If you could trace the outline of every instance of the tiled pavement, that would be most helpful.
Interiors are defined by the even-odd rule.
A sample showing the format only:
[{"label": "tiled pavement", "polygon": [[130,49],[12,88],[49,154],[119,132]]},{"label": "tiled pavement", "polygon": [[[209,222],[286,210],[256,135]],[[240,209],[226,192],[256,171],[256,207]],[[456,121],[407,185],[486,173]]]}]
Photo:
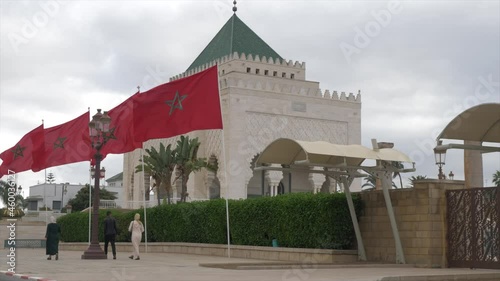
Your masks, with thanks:
[{"label": "tiled pavement", "polygon": [[[287,280],[291,281],[308,280],[339,280],[374,281],[387,276],[459,275],[489,273],[497,273],[500,279],[500,271],[496,270],[444,269],[428,269],[408,267],[380,265],[341,266],[330,268],[326,268],[322,266],[301,269],[300,265],[294,268],[268,269],[234,269],[226,269],[200,266],[199,264],[210,263],[270,263],[265,261],[251,260],[204,256],[157,253],[141,253],[141,260],[131,260],[127,257],[129,253],[118,253],[118,260],[81,260],[81,251],[61,251],[59,260],[46,260],[44,249],[17,249],[17,268],[16,272],[32,276],[39,276],[60,281],[74,281],[78,280],[93,281],[176,280],[218,280],[222,281],[237,280],[256,280],[260,281],[275,280]],[[1,270],[6,270],[6,249],[2,249],[0,259],[2,266]]]},{"label": "tiled pavement", "polygon": [[[456,276],[446,280],[480,280],[477,274],[494,274],[499,276],[489,280],[500,280],[500,270],[440,269],[418,268],[407,266],[368,264],[327,266],[323,265],[308,267],[298,264],[292,267],[282,266],[273,266],[274,262],[258,260],[204,256],[162,253],[141,253],[141,260],[128,260],[129,253],[118,252],[118,260],[81,260],[82,251],[61,251],[59,260],[46,260],[45,249],[19,249],[16,253],[16,273],[47,278],[60,281],[74,281],[79,280],[92,281],[187,280],[217,280],[222,281],[237,280],[248,281],[252,280],[265,281],[269,280],[304,281],[327,280],[338,281],[342,280],[365,281],[381,280],[385,277],[394,277],[390,281],[445,280],[444,276]],[[17,232],[17,239],[30,238],[40,239],[44,236],[45,224],[32,224],[22,223]],[[0,271],[7,271],[7,249],[0,248]],[[3,241],[8,235],[5,230],[5,221],[1,221],[0,237]],[[431,276],[418,278],[414,276]],[[211,266],[200,266],[200,264],[209,265]],[[0,273],[0,280],[3,280]]]}]

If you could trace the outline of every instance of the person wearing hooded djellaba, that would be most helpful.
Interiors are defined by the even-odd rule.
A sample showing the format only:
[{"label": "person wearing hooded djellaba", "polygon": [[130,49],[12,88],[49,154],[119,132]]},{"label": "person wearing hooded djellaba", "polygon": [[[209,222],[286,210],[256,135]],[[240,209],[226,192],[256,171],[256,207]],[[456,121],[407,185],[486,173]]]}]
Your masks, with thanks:
[{"label": "person wearing hooded djellaba", "polygon": [[52,255],[55,255],[55,259],[58,260],[58,250],[59,238],[61,231],[60,226],[58,225],[54,216],[51,216],[50,218],[51,224],[50,222],[47,226],[45,238],[46,238],[46,255],[48,255],[47,260],[51,260],[52,259]]}]

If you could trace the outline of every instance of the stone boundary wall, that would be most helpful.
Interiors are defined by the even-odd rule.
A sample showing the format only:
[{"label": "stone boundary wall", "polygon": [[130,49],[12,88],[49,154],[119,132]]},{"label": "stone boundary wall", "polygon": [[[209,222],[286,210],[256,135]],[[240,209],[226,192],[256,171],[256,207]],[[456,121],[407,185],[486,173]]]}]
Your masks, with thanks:
[{"label": "stone boundary wall", "polygon": [[[461,189],[465,187],[463,181],[441,180],[423,180],[415,183],[415,187],[407,189],[394,189],[389,191],[394,210],[406,263],[422,267],[447,267],[446,252],[446,202],[445,191],[452,189]],[[374,190],[361,192],[361,198],[365,205],[363,214],[360,219],[360,228],[368,260],[371,261],[396,263],[395,243],[384,198],[381,190]]]},{"label": "stone boundary wall", "polygon": [[[231,245],[231,257],[238,258],[242,258],[268,260],[297,262],[318,263],[350,263],[357,262],[357,250],[337,250],[315,249],[290,248],[276,247],[247,246],[239,245]],[[172,253],[201,255],[218,256],[227,256],[227,245],[215,244],[179,243],[168,243],[157,242],[153,243],[148,243],[148,252],[155,253]],[[75,251],[82,251],[82,254],[88,247],[88,243],[60,243],[59,250],[64,251],[68,250]],[[116,244],[117,255],[128,255],[133,252],[131,243],[121,242]],[[145,243],[141,243],[140,248],[140,252],[145,253]],[[104,249],[103,243],[100,243],[102,249]]]}]

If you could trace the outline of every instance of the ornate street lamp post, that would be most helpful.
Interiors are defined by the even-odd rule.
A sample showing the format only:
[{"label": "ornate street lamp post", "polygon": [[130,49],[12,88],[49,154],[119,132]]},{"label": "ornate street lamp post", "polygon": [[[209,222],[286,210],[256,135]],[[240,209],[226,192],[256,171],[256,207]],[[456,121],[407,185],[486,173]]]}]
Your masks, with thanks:
[{"label": "ornate street lamp post", "polygon": [[442,141],[438,142],[438,146],[434,148],[435,161],[436,165],[438,165],[439,168],[438,179],[446,179],[446,177],[444,173],[443,172],[442,167],[445,163],[446,153],[446,149],[443,149],[439,147],[442,143],[440,142]]},{"label": "ornate street lamp post", "polygon": [[[102,155],[100,154],[100,150],[107,141],[108,140],[109,126],[111,120],[107,113],[108,112],[101,113],[101,109],[98,109],[96,114],[93,116],[92,120],[89,124],[90,130],[90,135],[92,146],[96,151],[94,156],[95,160],[95,171],[101,171],[100,167],[100,163],[102,159]],[[99,228],[99,224],[98,220],[99,218],[100,184],[100,176],[95,176],[93,198],[93,202],[91,234],[91,242],[88,249],[82,254],[81,259],[106,259],[107,257],[104,253],[99,244],[98,238]]]}]

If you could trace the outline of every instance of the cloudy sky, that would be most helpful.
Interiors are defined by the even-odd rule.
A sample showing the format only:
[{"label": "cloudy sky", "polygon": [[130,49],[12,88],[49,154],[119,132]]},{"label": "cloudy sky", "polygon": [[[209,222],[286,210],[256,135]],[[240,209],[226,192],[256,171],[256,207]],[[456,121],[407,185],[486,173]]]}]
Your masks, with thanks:
[{"label": "cloudy sky", "polygon": [[[362,145],[371,146],[370,138],[396,143],[395,147],[413,158],[417,164],[417,172],[408,175],[424,175],[434,179],[437,175],[432,149],[437,135],[453,117],[468,108],[481,103],[500,102],[499,84],[500,78],[500,1],[369,1],[248,1],[238,1],[238,16],[284,58],[307,63],[307,80],[319,81],[322,89],[362,93]],[[0,152],[10,148],[25,134],[44,121],[46,128],[57,125],[79,116],[90,107],[92,115],[97,108],[110,109],[134,93],[139,85],[143,91],[168,81],[169,77],[183,72],[203,49],[232,14],[232,1],[21,1],[1,1],[0,6]],[[57,182],[88,183],[88,162],[47,169],[55,174]],[[456,179],[463,179],[463,152],[459,150],[448,151],[445,172],[454,171]],[[484,156],[485,182],[490,185],[494,170],[500,170],[499,153]],[[108,178],[122,171],[123,156],[113,155],[104,160]],[[17,180],[24,188],[44,181],[44,173],[22,172]]]}]

